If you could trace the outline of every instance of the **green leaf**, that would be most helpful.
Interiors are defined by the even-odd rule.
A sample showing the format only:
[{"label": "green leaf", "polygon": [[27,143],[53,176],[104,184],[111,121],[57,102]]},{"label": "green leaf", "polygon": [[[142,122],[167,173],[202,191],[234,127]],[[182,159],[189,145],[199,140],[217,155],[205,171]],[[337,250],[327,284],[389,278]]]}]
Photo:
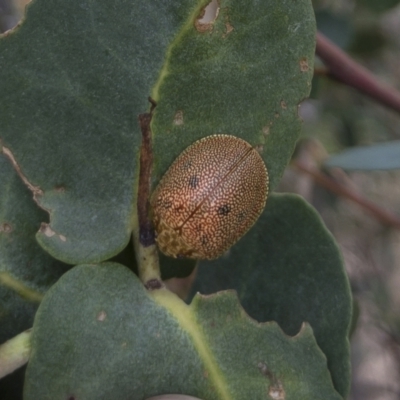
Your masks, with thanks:
[{"label": "green leaf", "polygon": [[46,214],[36,206],[32,198],[32,194],[23,183],[8,159],[0,153],[0,179],[2,196],[0,196],[0,341],[1,343],[24,330],[31,327],[36,309],[45,291],[67,270],[68,266],[50,257],[37,243],[35,239],[35,234],[39,227],[41,221],[46,220]]},{"label": "green leaf", "polygon": [[[300,128],[296,105],[309,94],[313,65],[315,22],[310,1],[274,0],[263,1],[223,0],[220,4],[220,12],[210,31],[200,32],[196,29],[196,21],[206,3],[202,0],[139,1],[109,0],[89,1],[37,0],[28,7],[27,17],[23,24],[0,40],[0,137],[31,184],[42,190],[36,197],[39,205],[50,213],[50,224],[38,233],[37,238],[41,245],[56,258],[72,264],[105,260],[120,252],[127,245],[132,227],[132,215],[137,172],[137,157],[141,136],[136,117],[149,109],[147,98],[151,93],[158,102],[153,123],[156,162],[154,178],[156,182],[179,152],[200,137],[224,131],[244,138],[254,145],[263,146],[263,155],[269,169],[272,188],[276,185],[293,150]],[[175,118],[182,111],[182,124]]]},{"label": "green leaf", "polygon": [[0,41],[0,118],[1,122],[0,134],[3,144],[9,148],[30,182],[42,189],[43,195],[38,197],[39,205],[49,211],[51,219],[50,230],[38,232],[38,239],[44,248],[55,256],[69,263],[107,258],[119,252],[128,242],[131,229],[131,220],[137,152],[141,139],[137,116],[148,110],[147,98],[162,66],[167,45],[187,15],[191,1],[178,0],[165,2],[99,1],[67,2],[59,0],[38,1],[28,7],[26,19],[20,27]]},{"label": "green leaf", "polygon": [[336,155],[332,156],[325,162],[325,166],[330,168],[334,167],[338,167],[348,171],[355,170],[365,170],[369,171],[378,170],[400,169],[400,141],[393,141],[380,144],[377,144],[370,146],[357,147],[348,149]]},{"label": "green leaf", "polygon": [[352,301],[348,281],[340,254],[334,240],[323,224],[317,213],[300,197],[292,195],[273,195],[267,201],[266,209],[258,222],[243,239],[229,251],[227,255],[214,261],[200,262],[197,278],[193,288],[193,293],[198,292],[206,294],[226,289],[235,289],[238,293],[240,301],[247,313],[258,321],[276,321],[286,334],[295,335],[301,327],[303,322],[308,322],[313,329],[318,345],[327,357],[329,369],[336,389],[345,399],[349,391],[350,371],[348,333],[351,320]]},{"label": "green leaf", "polygon": [[156,182],[182,150],[199,138],[212,134],[225,133],[241,137],[259,148],[268,168],[271,188],[276,186],[291,155],[300,130],[300,121],[297,114],[298,105],[310,92],[314,58],[315,22],[311,3],[304,1],[257,1],[225,0],[219,3],[220,7],[216,20],[203,32],[194,29],[194,15],[177,35],[169,48],[162,72],[153,90],[153,97],[159,102],[152,125],[154,134],[156,162],[155,177]]},{"label": "green leaf", "polygon": [[304,325],[299,334],[292,338],[285,335],[275,323],[258,324],[245,314],[232,291],[205,297],[197,296],[189,307],[166,289],[147,292],[136,276],[123,266],[113,263],[76,267],[63,276],[47,293],[39,308],[33,328],[32,353],[27,369],[24,393],[25,400],[68,399],[145,399],[154,395],[168,393],[184,393],[208,400],[221,399],[264,399],[268,397],[289,400],[341,400],[332,385],[326,365],[326,360],[316,344],[309,325]]}]

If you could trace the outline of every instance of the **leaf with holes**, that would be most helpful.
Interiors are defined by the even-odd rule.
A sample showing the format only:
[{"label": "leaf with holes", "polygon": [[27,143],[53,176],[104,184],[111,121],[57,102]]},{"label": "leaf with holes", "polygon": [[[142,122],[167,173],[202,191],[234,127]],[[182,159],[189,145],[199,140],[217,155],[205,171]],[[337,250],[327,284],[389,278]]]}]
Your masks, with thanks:
[{"label": "leaf with holes", "polygon": [[24,396],[25,400],[83,399],[87,400],[122,399],[142,400],[158,394],[181,393],[209,400],[226,399],[238,399],[337,400],[342,399],[333,388],[324,356],[316,344],[310,327],[306,324],[295,337],[287,337],[275,323],[258,324],[245,314],[233,292],[220,293],[209,297],[196,296],[189,307],[166,289],[147,292],[134,274],[120,264],[108,264],[77,266],[62,277],[45,296],[35,319],[32,343],[32,355],[27,368]]},{"label": "leaf with holes", "polygon": [[37,243],[35,239],[35,233],[46,216],[44,212],[38,208],[32,199],[32,195],[22,182],[9,161],[4,155],[0,154],[0,179],[2,191],[7,196],[0,196],[0,344],[26,329],[32,326],[34,314],[45,292],[69,267],[49,256]]},{"label": "leaf with holes", "polygon": [[[2,197],[0,195],[0,345],[22,331],[31,327],[38,306],[45,292],[69,267],[49,256],[37,243],[35,239],[35,234],[41,223],[46,218],[46,214],[38,208],[32,199],[32,195],[20,179],[10,162],[4,155],[0,153],[0,180]],[[0,391],[6,399],[18,398],[18,393],[23,382],[23,374],[16,373],[0,381]]]},{"label": "leaf with holes", "polygon": [[193,288],[193,293],[199,292],[205,294],[213,293],[220,290],[236,289],[241,303],[250,316],[259,321],[276,321],[288,335],[295,335],[305,321],[311,325],[318,344],[327,357],[329,367],[335,387],[345,399],[349,391],[350,381],[350,369],[348,336],[351,320],[352,302],[349,284],[338,248],[331,235],[327,230],[315,210],[299,197],[294,195],[273,195],[268,199],[266,208],[258,223],[226,256],[214,261],[204,261],[200,262],[196,281]]},{"label": "leaf with holes", "polygon": [[219,13],[213,22],[205,24],[199,18],[208,1],[200,0],[141,1],[109,0],[89,1],[37,0],[29,5],[25,21],[16,29],[7,33],[0,41],[0,137],[6,152],[35,196],[35,200],[49,214],[37,235],[38,242],[53,256],[71,264],[104,260],[116,255],[127,245],[132,228],[132,215],[136,183],[138,150],[141,138],[137,116],[149,109],[147,97],[151,94],[158,103],[152,124],[155,156],[154,182],[158,181],[174,158],[187,146],[200,137],[221,132],[242,137],[258,148],[267,162],[272,186],[276,185],[291,154],[300,129],[296,106],[309,93],[313,67],[315,23],[310,1],[274,0],[259,1],[219,0]]}]

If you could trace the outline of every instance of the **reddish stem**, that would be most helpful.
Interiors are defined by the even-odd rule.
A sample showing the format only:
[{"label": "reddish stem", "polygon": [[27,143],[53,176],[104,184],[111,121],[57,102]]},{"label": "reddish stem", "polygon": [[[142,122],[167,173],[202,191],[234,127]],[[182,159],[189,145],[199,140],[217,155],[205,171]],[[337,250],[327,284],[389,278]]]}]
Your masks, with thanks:
[{"label": "reddish stem", "polygon": [[343,83],[356,89],[400,113],[400,92],[378,81],[376,77],[370,72],[352,59],[343,51],[334,44],[322,34],[318,32],[317,36],[316,53],[328,68],[330,70],[328,75]]},{"label": "reddish stem", "polygon": [[149,98],[151,105],[150,113],[140,114],[139,119],[142,135],[142,142],[140,152],[140,166],[139,175],[138,196],[137,205],[139,225],[139,242],[145,247],[149,247],[155,243],[154,229],[149,218],[149,207],[150,187],[151,171],[153,159],[152,144],[152,134],[150,126],[152,118],[153,111],[156,105],[154,101]]},{"label": "reddish stem", "polygon": [[382,223],[396,228],[400,230],[400,217],[393,213],[380,208],[379,206],[363,197],[358,193],[342,185],[333,179],[317,170],[316,168],[310,168],[303,163],[298,161],[294,161],[294,164],[299,170],[308,174],[321,186],[332,192],[339,196],[343,197],[357,204],[369,212]]}]

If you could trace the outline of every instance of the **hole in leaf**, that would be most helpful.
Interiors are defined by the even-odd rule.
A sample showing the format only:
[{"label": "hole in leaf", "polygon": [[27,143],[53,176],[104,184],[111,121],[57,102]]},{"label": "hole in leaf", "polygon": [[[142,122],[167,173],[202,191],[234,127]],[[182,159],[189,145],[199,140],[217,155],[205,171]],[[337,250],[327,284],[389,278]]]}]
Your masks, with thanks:
[{"label": "hole in leaf", "polygon": [[213,27],[213,23],[214,23],[218,16],[220,8],[217,0],[213,0],[204,8],[203,8],[195,22],[195,26],[198,31],[201,32],[211,31]]}]

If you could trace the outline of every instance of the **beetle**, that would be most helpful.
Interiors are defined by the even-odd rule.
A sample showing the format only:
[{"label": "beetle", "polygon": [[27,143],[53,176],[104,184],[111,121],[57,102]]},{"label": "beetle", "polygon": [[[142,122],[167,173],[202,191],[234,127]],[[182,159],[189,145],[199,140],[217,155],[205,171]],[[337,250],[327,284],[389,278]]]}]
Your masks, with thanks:
[{"label": "beetle", "polygon": [[152,194],[150,202],[158,247],[166,256],[200,259],[214,259],[219,257],[243,236],[253,225],[264,209],[268,193],[269,178],[267,169],[259,153],[247,141],[231,135],[219,134],[205,137],[195,142],[180,154],[167,171]]}]

